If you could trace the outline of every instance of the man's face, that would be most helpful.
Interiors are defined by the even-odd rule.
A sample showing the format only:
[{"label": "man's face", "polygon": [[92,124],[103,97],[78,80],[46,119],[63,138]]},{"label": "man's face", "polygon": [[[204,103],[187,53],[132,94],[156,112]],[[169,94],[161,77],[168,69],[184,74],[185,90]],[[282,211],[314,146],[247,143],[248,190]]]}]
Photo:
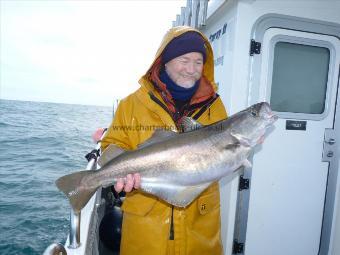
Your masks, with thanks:
[{"label": "man's face", "polygon": [[180,56],[173,59],[165,64],[165,69],[170,78],[178,85],[185,88],[189,88],[194,86],[195,82],[201,78],[204,63],[203,62],[203,57],[201,53],[196,52],[192,52]]}]

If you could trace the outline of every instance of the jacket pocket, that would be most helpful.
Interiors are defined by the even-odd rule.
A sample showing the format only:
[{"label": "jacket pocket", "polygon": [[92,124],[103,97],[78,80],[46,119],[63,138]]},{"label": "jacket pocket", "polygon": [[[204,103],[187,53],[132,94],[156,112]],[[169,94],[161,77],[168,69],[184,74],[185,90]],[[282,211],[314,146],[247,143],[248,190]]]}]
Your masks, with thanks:
[{"label": "jacket pocket", "polygon": [[137,191],[138,192],[133,192],[127,195],[121,207],[122,211],[125,212],[140,216],[145,216],[151,211],[155,204],[157,200],[158,199],[141,193]]},{"label": "jacket pocket", "polygon": [[205,194],[199,197],[197,201],[197,208],[200,214],[203,215],[204,215],[210,212],[219,207],[219,190],[214,190],[214,191],[207,194]]}]

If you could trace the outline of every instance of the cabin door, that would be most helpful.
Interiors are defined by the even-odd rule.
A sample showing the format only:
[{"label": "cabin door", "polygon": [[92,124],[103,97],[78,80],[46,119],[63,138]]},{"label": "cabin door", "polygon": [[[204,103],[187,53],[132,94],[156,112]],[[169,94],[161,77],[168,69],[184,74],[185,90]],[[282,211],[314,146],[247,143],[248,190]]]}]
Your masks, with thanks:
[{"label": "cabin door", "polygon": [[338,85],[340,56],[340,44],[338,38],[331,36],[277,28],[271,28],[265,31],[262,43],[261,52],[257,57],[261,68],[260,72],[252,75],[257,76],[258,84],[250,85],[253,92],[249,102],[268,101],[279,118],[273,130],[253,158],[253,168],[251,172],[250,194],[247,227],[244,253],[248,255],[295,255],[314,255],[321,254],[321,243],[329,241],[332,223],[323,215],[331,216],[333,211],[335,188],[337,184],[330,184],[337,175],[338,170],[339,154],[336,149],[336,143],[340,141],[339,137],[340,131],[334,131],[334,124]]}]

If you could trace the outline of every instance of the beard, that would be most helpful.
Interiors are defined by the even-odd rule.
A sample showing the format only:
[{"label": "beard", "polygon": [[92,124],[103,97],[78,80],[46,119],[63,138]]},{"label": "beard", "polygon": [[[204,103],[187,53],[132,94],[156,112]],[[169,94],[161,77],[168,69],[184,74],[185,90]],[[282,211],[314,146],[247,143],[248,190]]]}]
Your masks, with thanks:
[{"label": "beard", "polygon": [[189,88],[193,87],[199,78],[200,78],[199,75],[192,75],[190,76],[186,75],[182,75],[177,79],[176,84],[178,85],[185,88]]}]

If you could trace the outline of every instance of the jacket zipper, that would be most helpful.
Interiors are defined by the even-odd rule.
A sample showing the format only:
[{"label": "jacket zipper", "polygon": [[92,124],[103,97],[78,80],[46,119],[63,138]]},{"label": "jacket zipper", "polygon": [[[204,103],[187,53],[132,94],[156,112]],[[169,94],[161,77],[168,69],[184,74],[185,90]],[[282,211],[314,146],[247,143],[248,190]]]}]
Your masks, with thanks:
[{"label": "jacket zipper", "polygon": [[174,206],[172,206],[171,209],[171,216],[170,229],[169,236],[169,240],[174,240],[174,225],[173,220]]},{"label": "jacket zipper", "polygon": [[[206,104],[201,107],[201,108],[192,118],[196,120],[208,109],[209,110],[208,114],[209,120],[210,118],[210,107],[216,100],[219,96],[217,93],[216,96],[211,99],[210,100],[210,101],[204,103]],[[168,109],[155,95],[150,92],[149,91],[149,95],[152,101],[153,101],[163,108],[170,116],[175,123],[177,123],[176,119],[173,113],[171,113]],[[192,110],[188,115],[188,117],[191,117],[195,110]],[[176,113],[178,114],[177,111]]]},{"label": "jacket zipper", "polygon": [[[211,99],[204,105],[201,108],[193,117],[193,119],[197,120],[208,108],[208,116],[210,120],[210,107],[215,101],[219,96],[217,93],[216,96]],[[176,122],[173,115],[163,103],[154,95],[150,92],[149,91],[149,95],[152,100],[163,108],[171,117],[174,121],[176,124]],[[173,218],[174,210],[174,206],[172,206],[171,209],[171,219],[170,223],[169,240],[174,240],[174,227]],[[189,116],[194,112],[192,110],[192,112]],[[177,112],[176,112],[177,114],[179,113]]]}]

